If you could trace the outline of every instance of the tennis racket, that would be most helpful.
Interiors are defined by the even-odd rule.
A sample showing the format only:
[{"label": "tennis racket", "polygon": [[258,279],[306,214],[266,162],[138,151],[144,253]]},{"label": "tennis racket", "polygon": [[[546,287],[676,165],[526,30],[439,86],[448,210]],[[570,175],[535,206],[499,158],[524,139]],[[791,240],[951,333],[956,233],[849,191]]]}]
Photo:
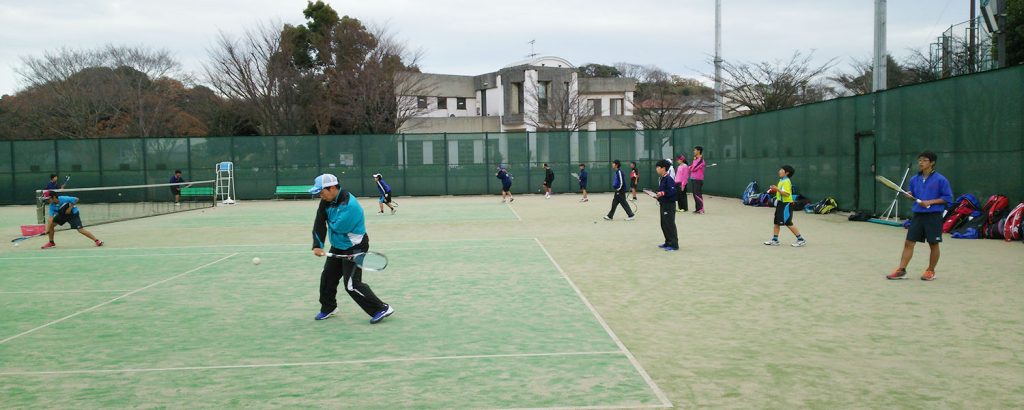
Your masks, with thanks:
[{"label": "tennis racket", "polygon": [[580,180],[580,176],[576,173],[570,173],[570,175],[579,181]]},{"label": "tennis racket", "polygon": [[61,185],[62,190],[66,184],[70,181],[71,177],[70,175],[66,175],[63,183]]},{"label": "tennis racket", "polygon": [[649,189],[643,189],[643,192],[649,196],[656,199],[658,198],[658,196],[657,192],[655,192]]},{"label": "tennis racket", "polygon": [[[898,192],[914,200],[917,204],[922,204],[921,200],[914,197],[911,194],[904,190],[898,185],[892,181],[883,176],[879,175],[875,177],[876,180],[885,186]],[[926,206],[926,208],[930,208],[930,206]]]},{"label": "tennis racket", "polygon": [[11,240],[11,243],[16,243],[32,238],[45,235],[48,233],[44,232],[43,233],[32,235],[25,236],[21,236]]},{"label": "tennis racket", "polygon": [[370,271],[382,271],[388,266],[388,258],[383,254],[375,252],[362,252],[364,253],[348,254],[339,254],[325,253],[327,257],[350,260],[362,269]]},{"label": "tennis racket", "polygon": [[709,167],[714,167],[718,165],[717,163],[713,163],[709,165],[707,166]]}]

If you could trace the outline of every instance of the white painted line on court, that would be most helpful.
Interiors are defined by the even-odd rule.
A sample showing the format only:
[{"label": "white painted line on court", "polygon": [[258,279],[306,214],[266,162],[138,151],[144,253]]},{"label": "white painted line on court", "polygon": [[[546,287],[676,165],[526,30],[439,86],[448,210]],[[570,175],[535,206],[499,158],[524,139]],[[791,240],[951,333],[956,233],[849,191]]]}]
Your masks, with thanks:
[{"label": "white painted line on court", "polygon": [[510,203],[506,203],[506,206],[511,210],[518,220],[519,221],[524,221],[511,205]]},{"label": "white painted line on court", "polygon": [[617,406],[613,405],[605,406],[582,406],[560,407],[527,408],[502,408],[506,410],[571,410],[582,409],[586,410],[609,409],[638,409],[661,408],[666,408],[671,407],[670,405],[660,404],[655,404],[651,405],[623,405]]},{"label": "white painted line on court", "polygon": [[133,373],[201,370],[239,369],[295,367],[360,364],[454,360],[477,359],[508,358],[538,357],[574,356],[597,355],[619,355],[622,351],[595,351],[589,352],[536,353],[480,355],[467,355],[424,357],[394,358],[311,362],[279,363],[236,365],[201,366],[154,368],[102,369],[51,371],[0,372],[0,376],[40,375],[93,374],[116,373]]},{"label": "white painted line on court", "polygon": [[561,274],[570,285],[608,334],[618,346],[623,354],[627,357],[651,389],[666,407],[671,407],[672,405],[665,394],[653,381],[634,356],[625,346],[581,291],[561,267],[538,238],[533,238]]},{"label": "white painted line on court", "polygon": [[[154,247],[137,247],[115,248],[109,248],[107,249],[128,250],[143,250],[166,249],[192,249],[248,247],[270,247],[293,246],[303,246],[308,247],[312,244],[310,243],[294,244],[277,244],[273,243],[261,244],[233,244],[174,246]],[[434,239],[412,240],[382,241],[375,241],[376,244],[421,243],[439,243],[462,242],[503,241],[520,240],[527,241],[531,241],[535,238],[529,237],[519,237],[517,238],[490,238],[478,239],[474,238],[460,239]],[[75,249],[67,251],[92,251],[86,250]],[[222,252],[227,253],[228,251]]]},{"label": "white painted line on court", "polygon": [[0,291],[0,294],[37,294],[60,293],[103,293],[126,292],[130,290],[48,290],[46,291]]},{"label": "white painted line on court", "polygon": [[47,327],[52,325],[99,308],[116,301],[149,288],[175,279],[204,268],[220,262],[237,255],[237,252],[217,260],[203,265],[176,275],[153,283],[138,289],[131,291],[112,299],[89,308],[74,313],[64,317],[10,337],[0,340],[1,345],[9,341]]},{"label": "white painted line on court", "polygon": [[[116,254],[112,253],[108,254],[78,255],[54,256],[3,257],[0,257],[0,261],[9,260],[36,260],[49,259],[53,260],[70,259],[97,258],[117,258],[179,256],[218,255],[225,255],[229,253],[227,250],[223,252],[204,252],[139,254]],[[383,247],[379,250],[383,252],[394,252],[418,250],[437,250],[441,249],[450,251],[484,249],[507,248],[508,244],[496,245],[478,245],[471,243],[454,249],[450,246],[428,247],[410,247],[406,248],[402,247],[393,248],[389,247]],[[240,251],[234,252],[241,254],[303,254],[310,253],[310,250],[276,251],[250,250],[252,251]],[[133,250],[143,250],[147,248],[129,248]],[[523,239],[520,240],[528,240],[532,241],[532,238]]]}]

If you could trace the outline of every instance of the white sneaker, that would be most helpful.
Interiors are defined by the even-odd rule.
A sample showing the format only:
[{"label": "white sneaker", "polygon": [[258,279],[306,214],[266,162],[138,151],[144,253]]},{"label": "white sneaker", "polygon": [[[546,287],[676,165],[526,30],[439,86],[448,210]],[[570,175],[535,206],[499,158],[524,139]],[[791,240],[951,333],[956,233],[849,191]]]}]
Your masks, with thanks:
[{"label": "white sneaker", "polygon": [[632,221],[635,220],[635,216],[630,216],[632,217],[628,217],[624,220],[628,221]]},{"label": "white sneaker", "polygon": [[391,209],[391,213],[393,216],[396,212],[396,209]]},{"label": "white sneaker", "polygon": [[582,202],[589,202],[589,198],[583,198]]},{"label": "white sneaker", "polygon": [[780,246],[780,242],[777,240],[768,240],[770,241],[766,241],[762,244],[769,246]]},{"label": "white sneaker", "polygon": [[603,216],[603,219],[606,220],[611,221],[612,219],[612,218],[606,215],[607,216]]},{"label": "white sneaker", "polygon": [[799,240],[796,242],[791,244],[792,247],[802,247],[806,245],[806,241],[804,240]]},{"label": "white sneaker", "polygon": [[178,202],[177,202],[173,205],[175,206],[179,206],[182,205]]}]

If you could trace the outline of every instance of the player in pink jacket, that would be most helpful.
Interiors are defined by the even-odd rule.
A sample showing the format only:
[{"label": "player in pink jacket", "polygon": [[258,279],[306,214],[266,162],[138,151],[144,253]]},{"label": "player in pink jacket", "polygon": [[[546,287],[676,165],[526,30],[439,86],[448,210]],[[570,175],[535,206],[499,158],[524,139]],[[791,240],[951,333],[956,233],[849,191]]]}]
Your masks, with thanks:
[{"label": "player in pink jacket", "polygon": [[690,174],[689,164],[684,154],[680,154],[677,158],[679,164],[676,168],[676,175],[673,177],[677,186],[677,212],[684,212],[688,211],[688,200],[686,196],[688,179]]},{"label": "player in pink jacket", "polygon": [[694,160],[690,167],[690,176],[692,183],[695,208],[694,212],[698,214],[704,214],[704,203],[702,194],[702,190],[704,179],[705,162],[702,156],[703,148],[702,146],[694,146]]}]

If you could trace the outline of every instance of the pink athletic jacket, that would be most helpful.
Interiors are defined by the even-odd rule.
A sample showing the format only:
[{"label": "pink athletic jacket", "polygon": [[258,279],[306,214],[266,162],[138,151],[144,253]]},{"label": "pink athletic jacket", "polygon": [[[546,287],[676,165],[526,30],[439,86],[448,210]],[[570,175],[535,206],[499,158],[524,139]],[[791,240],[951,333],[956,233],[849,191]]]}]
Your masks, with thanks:
[{"label": "pink athletic jacket", "polygon": [[675,182],[681,186],[679,187],[685,187],[688,182],[689,174],[690,174],[690,170],[688,166],[683,166],[683,164],[679,164],[676,169]]},{"label": "pink athletic jacket", "polygon": [[697,180],[704,180],[705,161],[702,157],[698,159],[695,159],[690,166],[690,178]]}]

